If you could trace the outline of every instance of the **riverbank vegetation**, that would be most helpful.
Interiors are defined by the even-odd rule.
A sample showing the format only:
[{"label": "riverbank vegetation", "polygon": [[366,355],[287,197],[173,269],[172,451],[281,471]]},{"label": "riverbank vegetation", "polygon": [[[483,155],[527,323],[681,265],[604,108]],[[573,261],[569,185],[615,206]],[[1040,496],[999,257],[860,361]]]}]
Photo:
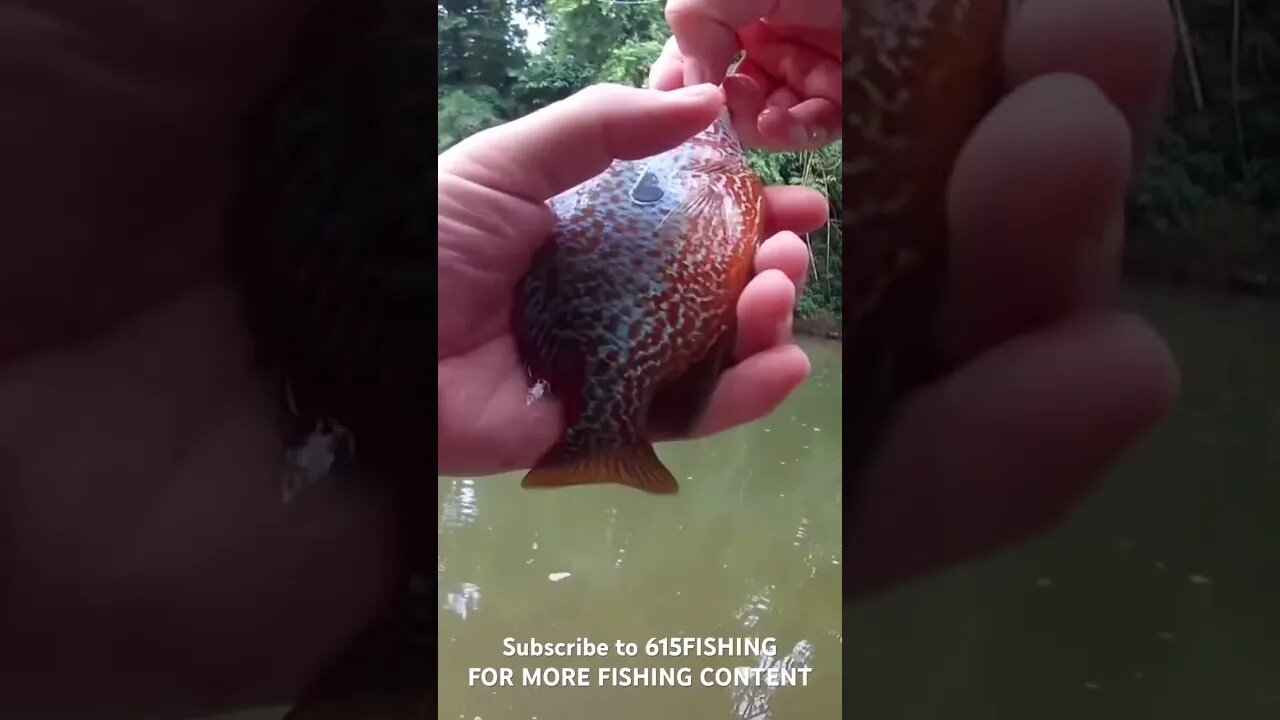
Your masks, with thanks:
[{"label": "riverbank vegetation", "polygon": [[1230,286],[1248,292],[1280,295],[1280,87],[1280,4],[1270,0],[1170,0],[1177,17],[1179,43],[1166,124],[1148,158],[1130,203],[1127,266],[1129,272],[1172,280]]}]

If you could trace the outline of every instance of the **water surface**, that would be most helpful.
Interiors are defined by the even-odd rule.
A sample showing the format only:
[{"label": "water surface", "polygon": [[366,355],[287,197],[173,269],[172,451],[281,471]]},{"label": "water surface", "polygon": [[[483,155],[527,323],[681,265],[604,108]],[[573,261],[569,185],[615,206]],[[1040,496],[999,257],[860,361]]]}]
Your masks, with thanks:
[{"label": "water surface", "polygon": [[[503,720],[606,718],[611,720],[836,718],[839,714],[841,657],[841,351],[838,343],[804,342],[815,367],[811,378],[772,417],[707,440],[659,446],[659,455],[682,483],[677,497],[654,497],[623,487],[586,487],[533,493],[519,488],[520,474],[478,479],[442,478],[439,485],[440,719]],[[697,680],[701,669],[759,665],[760,657],[648,658],[643,650],[648,639],[674,636],[775,638],[779,660],[800,645],[811,666],[807,686],[778,688],[768,699],[769,710],[742,708],[753,700],[724,687],[701,687]],[[521,667],[589,666],[594,684],[598,667],[691,667],[694,687],[521,687]],[[640,645],[636,658],[504,658],[502,641],[509,636],[519,641],[570,641],[582,637],[601,642],[631,641]],[[468,667],[513,667],[515,687],[487,688],[468,684]]]},{"label": "water surface", "polygon": [[1210,292],[1140,288],[1132,300],[1171,342],[1183,371],[1184,393],[1175,417],[1114,472],[1106,485],[1057,531],[1022,548],[904,586],[891,594],[846,608],[845,717],[874,719],[1047,720],[1158,718],[1162,720],[1270,720],[1280,717],[1280,303]]}]

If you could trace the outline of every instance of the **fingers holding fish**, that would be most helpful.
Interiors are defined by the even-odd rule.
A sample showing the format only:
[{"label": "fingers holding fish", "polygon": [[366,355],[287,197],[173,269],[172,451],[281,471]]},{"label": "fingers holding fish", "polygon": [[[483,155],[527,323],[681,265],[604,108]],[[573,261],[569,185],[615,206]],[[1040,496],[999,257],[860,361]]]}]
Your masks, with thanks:
[{"label": "fingers holding fish", "polygon": [[[1124,453],[1168,414],[1180,382],[1168,348],[1143,321],[1110,310],[1117,287],[1125,196],[1135,154],[1164,94],[1174,44],[1166,0],[993,0],[973,3],[937,3],[955,11],[957,34],[940,35],[918,68],[958,69],[948,81],[910,88],[906,116],[959,118],[947,146],[946,231],[923,236],[946,236],[948,269],[942,335],[954,372],[910,390],[897,402],[871,457],[852,529],[854,558],[846,557],[846,581],[853,591],[871,590],[1026,539],[1059,520]],[[870,97],[893,97],[863,72]],[[875,178],[864,162],[845,179]],[[901,127],[940,128],[924,122]],[[882,21],[868,14],[869,28]],[[1001,36],[1005,52],[994,53]],[[886,326],[902,318],[889,314]],[[957,157],[951,152],[966,137]]]},{"label": "fingers holding fish", "polygon": [[[832,0],[747,1],[701,0],[673,0],[667,4],[667,16],[673,35],[650,70],[649,87],[666,90],[700,82],[722,82],[737,131],[747,146],[778,151],[814,150],[839,137],[842,94],[840,4]],[[734,57],[741,50],[744,54],[734,74],[725,76]]]},{"label": "fingers holding fish", "polygon": [[840,136],[840,108],[838,103],[824,98],[800,99],[792,89],[784,87],[776,88],[766,96],[762,85],[750,76],[735,73],[726,78],[723,85],[727,102],[735,128],[747,146],[771,151],[794,152],[818,149]]},{"label": "fingers holding fish", "polygon": [[777,89],[786,88],[800,98],[828,98],[838,102],[843,93],[843,78],[840,60],[842,53],[842,39],[838,31],[839,23],[818,26],[790,25],[770,19],[747,24],[738,31],[745,57],[739,70],[762,82],[771,95]]},{"label": "fingers holding fish", "polygon": [[1044,76],[1018,87],[981,122],[955,162],[948,198],[948,218],[950,226],[950,266],[943,331],[948,350],[958,362],[1018,334],[1037,329],[1071,314],[1111,301],[1119,261],[1105,240],[1115,230],[1114,219],[1122,210],[1129,177],[1130,139],[1125,118],[1090,81],[1075,75]]},{"label": "fingers holding fish", "polygon": [[757,274],[745,288],[737,303],[737,333],[735,339],[734,358],[738,361],[790,341],[792,317],[798,293],[795,283],[782,270],[771,268]]},{"label": "fingers holding fish", "polygon": [[757,276],[772,270],[781,271],[793,285],[794,294],[798,297],[803,291],[809,268],[809,247],[795,232],[782,231],[766,239],[757,250],[754,266]]},{"label": "fingers holding fish", "polygon": [[647,82],[648,88],[666,91],[681,88],[684,84],[684,62],[676,38],[673,36],[668,38],[659,56],[651,67]]},{"label": "fingers holding fish", "polygon": [[738,28],[765,15],[778,3],[771,0],[748,0],[744,2],[722,2],[715,0],[669,0],[666,6],[665,15],[683,59],[683,83],[690,84],[721,81],[740,46],[737,34]]},{"label": "fingers holding fish", "polygon": [[840,105],[824,98],[813,98],[789,107],[772,105],[763,111],[758,120],[759,134],[768,139],[765,146],[783,148],[795,151],[818,149],[840,137]]},{"label": "fingers holding fish", "polygon": [[828,207],[826,198],[816,191],[800,187],[778,186],[765,189],[766,204],[765,233],[771,233],[756,251],[754,266],[755,277],[748,283],[738,303],[738,334],[735,344],[734,358],[740,360],[758,352],[790,341],[794,307],[807,279],[809,259],[809,247],[797,233],[814,231],[827,220]]},{"label": "fingers holding fish", "polygon": [[769,236],[785,231],[801,234],[812,232],[820,228],[827,222],[831,210],[826,196],[816,190],[800,186],[771,186],[764,189],[765,204],[764,235]]},{"label": "fingers holding fish", "polygon": [[[1049,73],[1074,73],[1090,79],[1126,117],[1134,131],[1139,151],[1153,138],[1174,58],[1176,43],[1173,17],[1167,0],[1077,0],[1070,2],[1051,0],[1025,0],[1010,21],[1005,47],[1006,79],[1011,87]],[[1084,46],[1105,47],[1107,52],[1079,52]]]},{"label": "fingers holding fish", "polygon": [[[955,233],[948,320],[944,330],[953,351],[960,359],[1015,333],[1109,300],[1118,278],[1124,231],[1124,197],[1132,166],[1155,134],[1176,47],[1171,11],[1165,0],[1025,0],[1011,18],[1005,42],[1005,77],[1014,90],[977,130],[957,162],[950,190],[950,219]],[[1115,49],[1107,53],[1080,53],[1087,44]]]},{"label": "fingers holding fish", "polygon": [[833,36],[834,48],[812,44],[814,40],[766,23],[755,23],[742,30],[741,36],[746,56],[738,71],[758,84],[765,98],[764,109],[758,114],[757,131],[763,140],[761,147],[774,146],[791,150],[816,149],[840,136],[843,80],[838,39]]},{"label": "fingers holding fish", "polygon": [[943,381],[911,396],[898,412],[875,465],[870,469],[857,519],[845,526],[855,536],[846,543],[846,589],[855,593],[866,592],[1021,541],[1054,525],[1097,482],[1098,478],[1170,411],[1180,380],[1168,347],[1150,327],[1136,317],[1112,313],[1066,320],[1019,337],[989,351]]},{"label": "fingers holding fish", "polygon": [[824,46],[838,53],[841,4],[832,0],[669,0],[666,6],[666,17],[684,59],[684,79],[686,84],[721,81],[737,50],[744,48],[739,32],[744,28],[765,22],[776,26],[828,32],[833,36],[825,39]]},{"label": "fingers holding fish", "polygon": [[618,85],[603,84],[593,86],[526,116],[468,137],[439,156],[439,171],[532,202],[542,202],[605,171],[614,159],[641,159],[674,148],[710,125],[724,106],[724,94],[717,85],[695,85],[664,94]]},{"label": "fingers holding fish", "polygon": [[757,251],[754,268],[756,275],[745,288],[737,304],[738,332],[735,342],[734,359],[740,360],[767,349],[790,342],[794,308],[804,286],[808,271],[809,252],[806,243],[792,231],[782,231],[766,239]]},{"label": "fingers holding fish", "polygon": [[810,361],[801,348],[792,344],[784,344],[753,354],[725,371],[712,394],[707,409],[690,437],[703,437],[715,434],[761,418],[772,412],[807,378],[810,371]]}]

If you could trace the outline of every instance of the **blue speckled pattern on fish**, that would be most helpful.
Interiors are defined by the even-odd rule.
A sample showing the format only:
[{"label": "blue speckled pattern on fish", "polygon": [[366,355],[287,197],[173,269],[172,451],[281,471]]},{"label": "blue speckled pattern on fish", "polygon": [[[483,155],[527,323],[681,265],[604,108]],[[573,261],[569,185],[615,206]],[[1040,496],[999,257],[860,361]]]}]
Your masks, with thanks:
[{"label": "blue speckled pattern on fish", "polygon": [[653,429],[674,433],[690,429],[702,411],[731,349],[737,300],[750,277],[762,221],[762,183],[746,165],[742,147],[725,115],[693,138],[672,150],[641,161],[616,161],[605,173],[555,198],[550,205],[558,218],[555,233],[537,255],[520,289],[515,314],[519,350],[533,381],[545,381],[564,406],[566,430],[561,440],[524,479],[527,488],[616,482],[659,493],[676,492],[676,481],[655,456],[650,441]]}]

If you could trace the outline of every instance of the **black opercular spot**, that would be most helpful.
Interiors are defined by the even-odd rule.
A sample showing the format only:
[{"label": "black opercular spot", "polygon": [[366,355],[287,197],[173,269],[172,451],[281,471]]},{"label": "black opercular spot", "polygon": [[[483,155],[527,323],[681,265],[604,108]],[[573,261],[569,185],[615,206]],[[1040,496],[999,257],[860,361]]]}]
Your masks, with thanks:
[{"label": "black opercular spot", "polygon": [[631,199],[638,204],[652,204],[658,202],[664,196],[664,189],[660,186],[658,177],[651,172],[645,171],[631,191]]}]

